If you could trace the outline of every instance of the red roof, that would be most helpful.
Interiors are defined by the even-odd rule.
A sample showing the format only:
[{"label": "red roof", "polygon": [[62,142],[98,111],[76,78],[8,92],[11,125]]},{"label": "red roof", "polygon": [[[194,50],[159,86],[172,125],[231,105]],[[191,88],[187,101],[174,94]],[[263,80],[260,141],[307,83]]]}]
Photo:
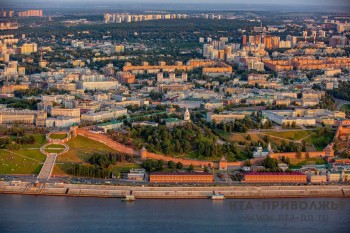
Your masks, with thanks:
[{"label": "red roof", "polygon": [[212,175],[211,173],[203,172],[155,172],[151,173],[151,175]]},{"label": "red roof", "polygon": [[249,173],[244,174],[247,175],[306,175],[300,172],[251,172]]}]

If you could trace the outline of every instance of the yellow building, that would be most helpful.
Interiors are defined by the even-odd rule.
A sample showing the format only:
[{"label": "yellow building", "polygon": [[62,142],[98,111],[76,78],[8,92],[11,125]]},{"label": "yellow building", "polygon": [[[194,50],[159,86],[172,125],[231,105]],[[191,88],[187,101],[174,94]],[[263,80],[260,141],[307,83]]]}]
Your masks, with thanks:
[{"label": "yellow building", "polygon": [[23,54],[29,54],[37,52],[37,44],[35,43],[29,44],[25,43],[27,44],[23,44],[20,49],[20,53]]},{"label": "yellow building", "polygon": [[116,45],[115,48],[115,53],[120,53],[124,52],[125,47],[122,45]]},{"label": "yellow building", "polygon": [[5,109],[0,111],[0,124],[16,124],[16,123],[28,125],[45,126],[47,115],[45,112],[41,111],[22,110],[12,109]]}]

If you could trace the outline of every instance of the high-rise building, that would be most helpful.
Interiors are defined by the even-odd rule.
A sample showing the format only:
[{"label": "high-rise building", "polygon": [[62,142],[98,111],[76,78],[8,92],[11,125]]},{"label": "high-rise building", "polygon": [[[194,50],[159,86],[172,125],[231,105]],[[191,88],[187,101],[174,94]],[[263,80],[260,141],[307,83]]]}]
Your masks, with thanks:
[{"label": "high-rise building", "polygon": [[345,31],[350,31],[350,23],[337,23],[337,32],[340,33],[344,32]]},{"label": "high-rise building", "polygon": [[18,16],[21,17],[42,17],[43,15],[43,11],[41,10],[26,10],[28,11],[18,12]]},{"label": "high-rise building", "polygon": [[219,57],[219,51],[217,50],[212,50],[210,54],[210,59],[217,60]]},{"label": "high-rise building", "polygon": [[250,44],[254,44],[255,42],[255,36],[250,36],[248,37],[248,41]]},{"label": "high-rise building", "polygon": [[208,44],[204,44],[203,47],[203,56],[207,58],[209,58],[211,54],[211,53],[214,48],[212,45]]},{"label": "high-rise building", "polygon": [[280,48],[279,47],[280,37],[274,36],[268,36],[264,38],[264,40],[265,48],[270,49]]},{"label": "high-rise building", "polygon": [[321,39],[322,38],[326,37],[326,32],[322,30],[320,30],[318,31],[318,35]]},{"label": "high-rise building", "polygon": [[241,41],[242,46],[246,46],[247,44],[247,37],[248,36],[244,35],[242,37],[242,43]]},{"label": "high-rise building", "polygon": [[0,17],[4,18],[8,18],[6,17],[10,18],[14,16],[14,11],[2,11],[4,10],[0,11]]},{"label": "high-rise building", "polygon": [[329,45],[334,48],[337,47],[343,47],[348,44],[348,39],[344,36],[332,36],[329,40]]},{"label": "high-rise building", "polygon": [[232,54],[232,47],[227,45],[226,47],[225,45],[225,59],[228,59],[226,58]]},{"label": "high-rise building", "polygon": [[297,44],[297,37],[295,36],[287,35],[286,38],[287,41],[290,41],[291,45],[291,47],[295,47]]},{"label": "high-rise building", "polygon": [[130,83],[134,83],[135,81],[135,75],[129,72],[121,72],[121,71],[116,74],[117,81],[118,80],[120,83],[125,84]]}]

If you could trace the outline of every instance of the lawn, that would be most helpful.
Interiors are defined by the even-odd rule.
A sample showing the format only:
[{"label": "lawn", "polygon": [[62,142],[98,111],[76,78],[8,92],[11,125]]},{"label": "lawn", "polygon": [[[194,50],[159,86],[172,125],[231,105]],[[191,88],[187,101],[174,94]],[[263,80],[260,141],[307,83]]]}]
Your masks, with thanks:
[{"label": "lawn", "polygon": [[[38,149],[43,145],[46,143],[46,136],[43,134],[31,134],[33,135],[35,139],[35,143],[33,144],[23,144],[22,143],[21,148],[25,149],[30,148],[38,148]],[[16,137],[15,136],[11,136],[12,141],[13,140],[16,140]]]},{"label": "lawn", "polygon": [[[88,161],[94,153],[118,153],[116,151],[103,144],[85,137],[78,135],[77,137],[70,140],[67,144],[70,148],[69,151],[61,155],[59,155],[56,162],[61,164],[56,164],[53,171],[53,174],[58,175],[67,175],[67,171],[71,168],[74,163],[87,163]],[[119,164],[126,164],[126,163],[119,163],[112,169],[117,172],[121,170],[129,169],[133,166],[137,168],[140,166],[133,164],[127,163],[125,169]]]},{"label": "lawn", "polygon": [[[117,164],[111,167],[111,170],[115,173],[124,173],[129,172],[129,171],[132,167],[133,169],[140,168],[141,168],[141,166],[137,164],[125,162],[117,162]],[[53,174],[59,176],[74,176],[69,174],[69,170],[72,169],[74,163],[65,163],[61,164],[55,164],[53,171]]]},{"label": "lawn", "polygon": [[62,152],[65,148],[63,145],[57,144],[52,144],[47,146],[46,146],[44,150],[49,153],[58,153]]},{"label": "lawn", "polygon": [[45,149],[49,149],[56,148],[64,149],[65,147],[63,145],[59,144],[51,144],[47,146],[46,145]]},{"label": "lawn", "polygon": [[291,168],[299,168],[304,165],[323,165],[328,163],[323,159],[321,158],[310,158],[308,159],[291,159]]},{"label": "lawn", "polygon": [[66,163],[62,164],[55,164],[54,167],[52,174],[54,175],[61,176],[67,176],[68,171],[72,168],[73,163]]},{"label": "lawn", "polygon": [[[236,142],[240,145],[242,145],[244,142],[244,148],[246,144],[255,143],[253,144],[263,143],[266,148],[267,144],[267,137],[266,135],[251,133],[235,133],[230,136],[230,140],[234,142]],[[272,147],[279,146],[282,144],[283,139],[275,138],[271,138],[270,136],[270,142]],[[248,134],[250,137],[250,139],[247,138]],[[239,146],[239,149],[243,148],[241,147],[243,146]]]},{"label": "lawn", "polygon": [[50,136],[51,139],[57,139],[61,140],[67,137],[67,134],[54,134],[53,132]]},{"label": "lawn", "polygon": [[316,151],[320,151],[322,150],[333,140],[335,132],[330,132],[325,134],[322,136],[318,136],[315,132],[310,138],[310,139],[316,150]]},{"label": "lawn", "polygon": [[19,150],[9,151],[4,150],[0,150],[0,174],[38,174],[42,166],[41,162],[45,162],[46,156],[40,153],[39,149],[23,149]]},{"label": "lawn", "polygon": [[121,162],[117,162],[117,164],[112,167],[112,171],[116,173],[124,173],[129,172],[129,170],[133,168],[133,169],[137,169],[142,167],[141,166],[137,164],[124,162],[120,163]]},{"label": "lawn", "polygon": [[343,106],[339,109],[342,111],[346,112],[350,112],[350,104],[344,104],[346,105],[341,105]]},{"label": "lawn", "polygon": [[214,132],[221,138],[225,140],[229,140],[231,134],[222,130],[215,129]]},{"label": "lawn", "polygon": [[182,156],[177,156],[179,157],[192,159],[197,160],[207,161],[220,160],[221,158],[222,157],[217,157],[213,156],[209,157],[205,157],[197,153],[196,149],[195,151],[193,151],[186,155]]},{"label": "lawn", "polygon": [[263,132],[268,135],[269,135],[286,139],[293,140],[299,140],[304,138],[313,133],[309,130],[298,130],[296,131],[290,131],[272,132]]},{"label": "lawn", "polygon": [[88,161],[91,156],[95,153],[106,153],[110,152],[114,153],[118,152],[114,150],[103,144],[85,137],[78,135],[77,137],[72,139],[68,142],[66,144],[70,147],[69,151],[63,154],[58,157],[57,162],[84,162]]},{"label": "lawn", "polygon": [[16,154],[31,158],[36,160],[44,162],[46,158],[46,156],[45,155],[41,153],[39,149],[22,149],[18,150],[14,150],[9,152],[17,153]]}]

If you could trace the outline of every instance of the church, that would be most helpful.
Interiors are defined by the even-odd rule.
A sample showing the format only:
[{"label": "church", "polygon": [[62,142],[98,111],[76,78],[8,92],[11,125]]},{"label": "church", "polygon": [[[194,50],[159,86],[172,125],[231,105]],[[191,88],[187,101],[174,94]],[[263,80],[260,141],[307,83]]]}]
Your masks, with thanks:
[{"label": "church", "polygon": [[260,142],[253,154],[254,159],[255,158],[264,156],[268,156],[272,151],[273,153],[271,146],[270,142],[269,141],[268,147],[266,149],[262,149],[264,148],[260,145]]},{"label": "church", "polygon": [[168,128],[173,128],[175,126],[181,125],[185,125],[187,123],[191,122],[190,115],[190,113],[187,107],[186,110],[183,116],[183,120],[180,120],[176,118],[169,118],[165,119],[165,123]]}]

